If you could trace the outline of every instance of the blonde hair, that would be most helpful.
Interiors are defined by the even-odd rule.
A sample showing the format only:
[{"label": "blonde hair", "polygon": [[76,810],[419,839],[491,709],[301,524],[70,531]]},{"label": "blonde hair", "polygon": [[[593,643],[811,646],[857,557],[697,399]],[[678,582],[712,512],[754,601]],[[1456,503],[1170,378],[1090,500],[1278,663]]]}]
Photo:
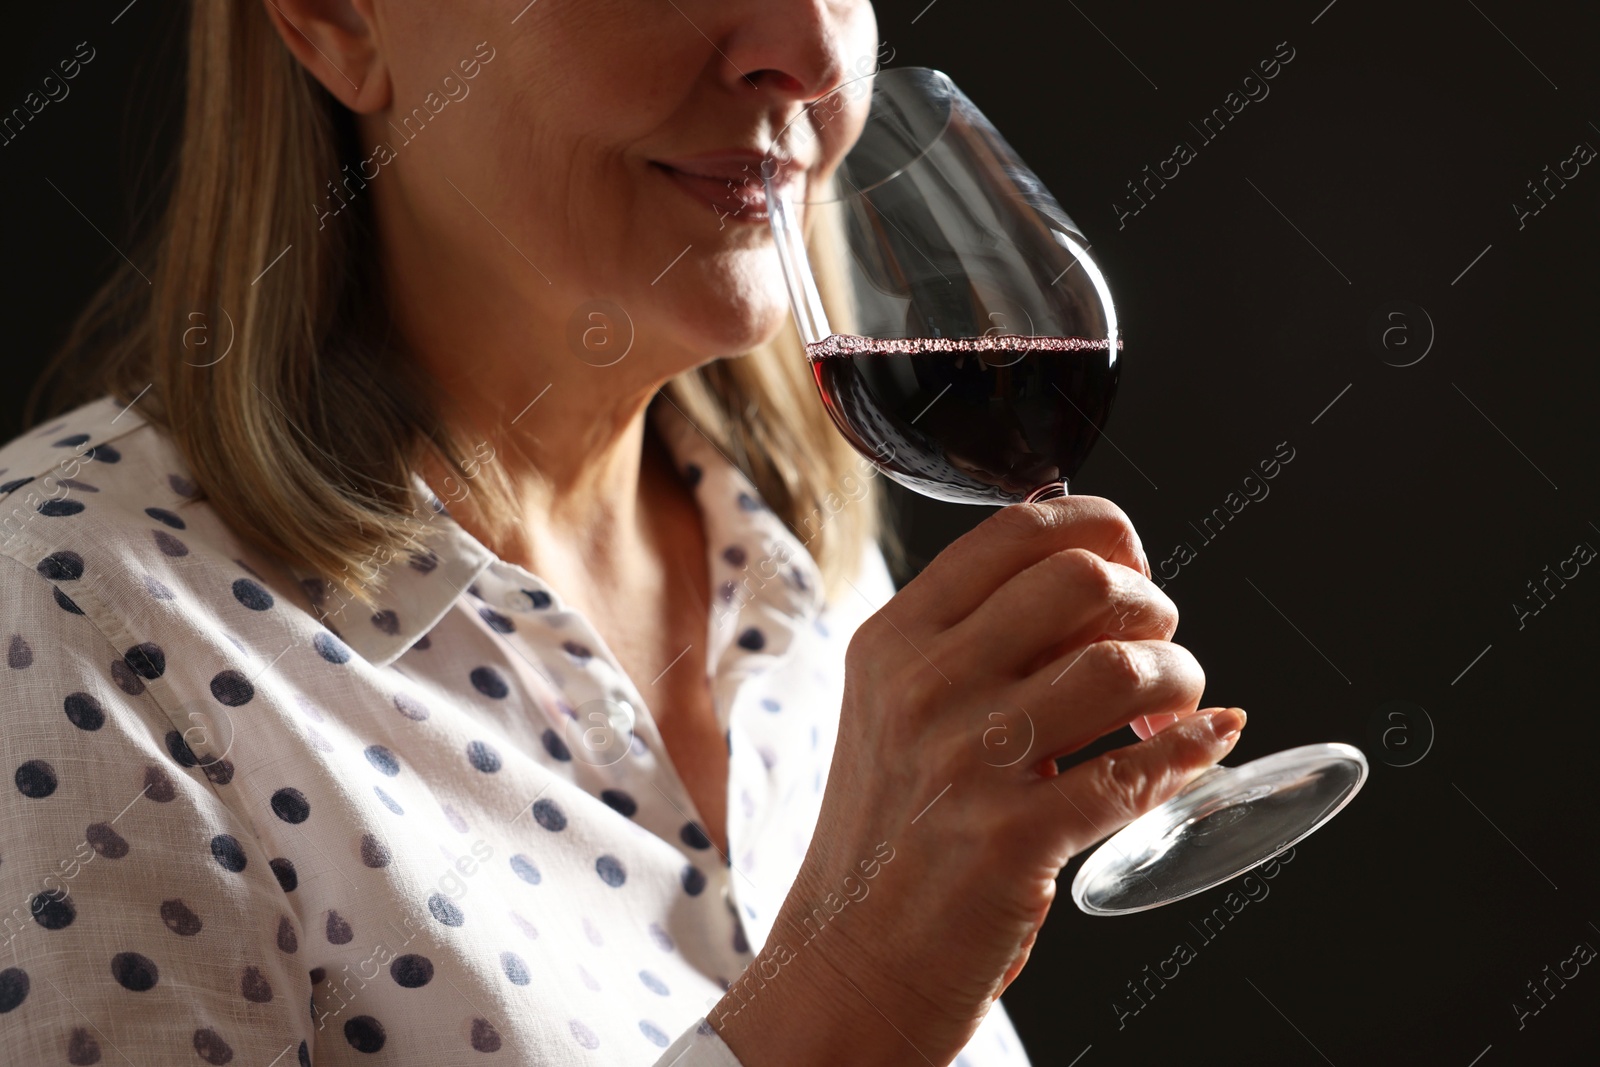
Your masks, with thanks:
[{"label": "blonde hair", "polygon": [[[372,560],[388,558],[410,546],[424,503],[416,499],[409,474],[429,452],[463,484],[470,478],[487,522],[512,521],[511,488],[493,463],[477,464],[460,431],[452,431],[422,370],[390,354],[381,287],[366,253],[374,231],[362,197],[350,225],[323,228],[311,206],[359,153],[353,117],[292,58],[259,3],[193,2],[183,123],[166,204],[135,258],[154,265],[148,278],[126,263],[93,296],[28,401],[30,422],[110,392],[169,435],[206,499],[233,531],[258,548],[316,571],[367,607],[381,594]],[[876,478],[849,507],[821,507],[865,467],[834,427],[816,396],[803,350],[793,330],[745,357],[714,362],[675,378],[663,390],[744,473],[817,560],[830,592],[837,592],[882,528]],[[226,358],[210,364],[184,341],[198,315],[220,342],[233,338]],[[295,268],[261,271],[289,245]]]}]

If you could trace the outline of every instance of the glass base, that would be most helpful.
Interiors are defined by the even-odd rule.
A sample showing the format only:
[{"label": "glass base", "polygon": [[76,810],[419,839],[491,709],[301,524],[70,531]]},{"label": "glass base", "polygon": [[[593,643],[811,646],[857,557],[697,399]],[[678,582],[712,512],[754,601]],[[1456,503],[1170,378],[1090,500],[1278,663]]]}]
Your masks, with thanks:
[{"label": "glass base", "polygon": [[1279,855],[1327,822],[1355,796],[1368,776],[1368,763],[1359,749],[1339,742],[1291,748],[1233,768],[1212,767],[1189,783],[1183,791],[1128,825],[1101,845],[1080,868],[1071,886],[1072,898],[1081,911],[1093,915],[1130,914],[1178,901],[1228,881]]}]

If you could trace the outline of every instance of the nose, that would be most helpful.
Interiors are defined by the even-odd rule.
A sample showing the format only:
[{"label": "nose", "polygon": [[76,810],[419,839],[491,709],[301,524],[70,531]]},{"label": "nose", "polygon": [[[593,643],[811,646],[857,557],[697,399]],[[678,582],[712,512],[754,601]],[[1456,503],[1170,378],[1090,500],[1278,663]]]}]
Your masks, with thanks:
[{"label": "nose", "polygon": [[720,66],[722,82],[733,90],[759,89],[784,100],[809,101],[830,92],[846,80],[874,70],[878,30],[869,0],[749,0],[728,6],[738,13],[726,23],[727,33],[720,47],[727,62]]}]

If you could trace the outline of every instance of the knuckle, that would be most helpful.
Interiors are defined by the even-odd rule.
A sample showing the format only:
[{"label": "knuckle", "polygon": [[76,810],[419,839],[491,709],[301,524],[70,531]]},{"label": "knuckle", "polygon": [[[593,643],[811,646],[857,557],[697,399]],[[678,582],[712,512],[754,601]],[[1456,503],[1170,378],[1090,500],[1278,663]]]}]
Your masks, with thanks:
[{"label": "knuckle", "polygon": [[1172,658],[1172,673],[1179,689],[1186,694],[1197,699],[1205,687],[1205,672],[1196,657],[1184,646],[1168,642],[1167,647]]},{"label": "knuckle", "polygon": [[929,716],[938,707],[949,686],[935,671],[931,665],[923,662],[917,656],[917,663],[908,665],[895,680],[894,700],[907,712],[919,716]]},{"label": "knuckle", "polygon": [[880,658],[888,640],[893,634],[892,624],[886,615],[887,604],[862,621],[851,636],[846,647],[846,659],[848,663],[864,663]]},{"label": "knuckle", "polygon": [[855,670],[872,661],[878,642],[876,631],[881,626],[876,613],[861,622],[851,636],[846,646],[845,657],[847,668]]},{"label": "knuckle", "polygon": [[1100,509],[1108,520],[1121,534],[1130,539],[1135,538],[1135,529],[1131,519],[1123,509],[1112,501],[1101,498],[1094,498],[1101,502]]},{"label": "knuckle", "polygon": [[1054,554],[1051,558],[1055,566],[1061,567],[1071,583],[1085,590],[1087,595],[1095,602],[1108,601],[1113,595],[1117,586],[1117,580],[1109,563],[1097,554],[1087,549],[1075,547]]},{"label": "knuckle", "polygon": [[1143,578],[1140,584],[1141,594],[1141,608],[1153,622],[1156,635],[1162,640],[1170,641],[1178,626],[1179,620],[1179,611],[1174,601],[1155,583]]},{"label": "knuckle", "polygon": [[1126,818],[1136,818],[1155,805],[1158,799],[1163,776],[1151,773],[1139,760],[1127,757],[1118,757],[1113,754],[1104,757],[1103,776],[1106,798],[1118,808]]},{"label": "knuckle", "polygon": [[1134,545],[1139,543],[1133,522],[1123,509],[1111,500],[1100,497],[1079,497],[1078,499],[1090,507],[1095,518],[1105,523],[1118,535],[1120,539]]},{"label": "knuckle", "polygon": [[1149,668],[1144,656],[1132,643],[1113,639],[1106,639],[1090,645],[1091,661],[1090,668],[1115,690],[1139,690],[1149,683]]},{"label": "knuckle", "polygon": [[1170,641],[1179,626],[1180,614],[1176,604],[1159,589],[1156,591],[1160,598],[1158,602],[1158,610],[1160,622],[1160,634],[1162,639]]}]

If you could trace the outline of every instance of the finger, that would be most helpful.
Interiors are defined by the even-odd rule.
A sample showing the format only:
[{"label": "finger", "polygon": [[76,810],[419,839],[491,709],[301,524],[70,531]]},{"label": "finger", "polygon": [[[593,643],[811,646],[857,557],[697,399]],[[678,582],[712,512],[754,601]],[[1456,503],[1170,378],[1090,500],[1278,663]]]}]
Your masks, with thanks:
[{"label": "finger", "polygon": [[[1073,548],[1053,553],[1013,577],[950,631],[958,646],[983,645],[986,666],[1030,672],[1049,660],[1104,636],[1121,640],[1170,639],[1177,626],[1177,606],[1152,582],[1133,568],[1110,562],[1086,548]],[[1018,619],[1038,620],[1031,626],[1017,626]],[[1007,634],[1004,644],[995,642],[993,634]]]},{"label": "finger", "polygon": [[1137,717],[1128,724],[1141,740],[1147,739],[1189,714],[1194,714],[1222,710],[1219,706],[1203,709],[1196,709],[1192,712],[1164,713]]},{"label": "finger", "polygon": [[1037,738],[1037,750],[1043,757],[1063,756],[1141,716],[1192,711],[1204,692],[1205,673],[1189,650],[1171,642],[1156,640],[1134,641],[1107,640],[1095,642],[1055,660],[1023,681],[1014,691],[1014,701],[1029,712]]},{"label": "finger", "polygon": [[1055,790],[1068,801],[1063,817],[1055,824],[1062,857],[1071,857],[1172,797],[1195,776],[1224,757],[1236,743],[1246,717],[1242,709],[1232,708],[1188,717],[1150,739],[1109,752],[1074,766],[1055,778],[1028,787]]},{"label": "finger", "polygon": [[1009,579],[1045,557],[1070,547],[1081,547],[1150,576],[1149,565],[1133,526],[1121,509],[1103,497],[1071,496],[1038,503],[1010,505],[993,515],[947,547],[897,595],[898,609],[909,619],[922,620],[936,629],[945,629],[971,613]]}]

